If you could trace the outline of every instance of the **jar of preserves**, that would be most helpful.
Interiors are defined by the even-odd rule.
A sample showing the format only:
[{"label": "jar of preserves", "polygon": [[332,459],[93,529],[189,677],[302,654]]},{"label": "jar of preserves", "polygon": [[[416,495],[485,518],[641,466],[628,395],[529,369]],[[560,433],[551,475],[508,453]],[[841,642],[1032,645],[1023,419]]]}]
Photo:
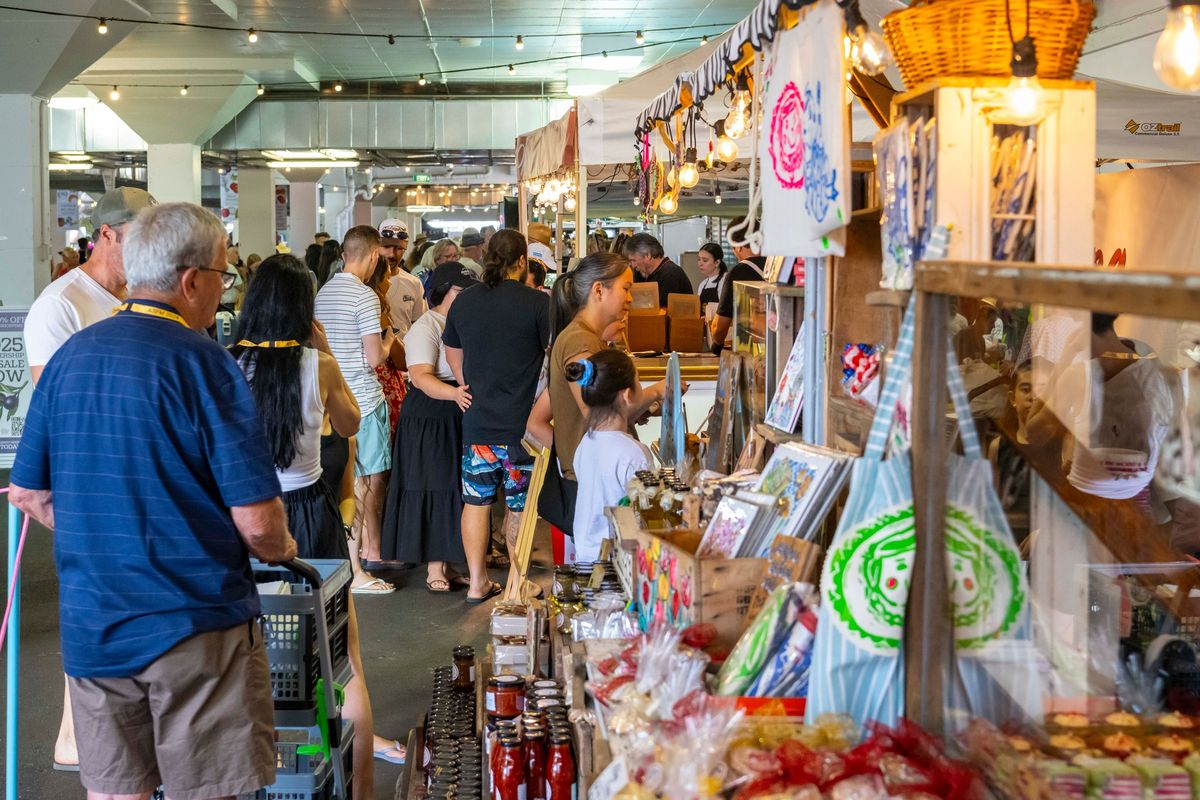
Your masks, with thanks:
[{"label": "jar of preserves", "polygon": [[510,675],[499,675],[489,679],[485,699],[487,712],[490,717],[502,719],[511,719],[517,717],[524,710],[525,702],[524,684],[520,676]]},{"label": "jar of preserves", "polygon": [[453,655],[453,689],[460,691],[473,691],[475,680],[475,653],[473,648],[468,646],[459,646],[454,648]]}]

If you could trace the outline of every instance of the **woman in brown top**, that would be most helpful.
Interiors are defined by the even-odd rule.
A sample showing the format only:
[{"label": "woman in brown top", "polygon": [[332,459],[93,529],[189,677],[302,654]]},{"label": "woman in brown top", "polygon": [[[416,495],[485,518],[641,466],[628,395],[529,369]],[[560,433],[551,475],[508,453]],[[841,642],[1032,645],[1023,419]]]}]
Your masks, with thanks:
[{"label": "woman in brown top", "polygon": [[[559,278],[554,285],[552,303],[552,325],[553,337],[550,355],[548,392],[554,428],[553,435],[554,445],[562,476],[574,481],[573,460],[575,451],[586,431],[586,411],[578,384],[569,382],[564,374],[566,364],[584,359],[608,347],[602,335],[609,326],[625,318],[632,300],[633,271],[624,257],[611,253],[596,253],[583,259],[574,270]],[[643,393],[646,407],[662,399],[663,385],[656,385]]]}]

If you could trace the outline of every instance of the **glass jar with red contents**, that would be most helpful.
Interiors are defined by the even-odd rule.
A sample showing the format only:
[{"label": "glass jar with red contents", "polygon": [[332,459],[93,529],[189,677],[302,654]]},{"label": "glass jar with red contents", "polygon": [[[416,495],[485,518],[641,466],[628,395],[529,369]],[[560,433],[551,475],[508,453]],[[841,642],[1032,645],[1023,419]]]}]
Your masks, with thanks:
[{"label": "glass jar with red contents", "polygon": [[453,655],[453,688],[458,691],[468,692],[474,690],[475,682],[475,652],[473,647],[460,645],[454,648]]},{"label": "glass jar with red contents", "polygon": [[512,736],[502,739],[499,744],[493,781],[492,800],[526,800],[527,795],[526,790],[522,743],[519,737]]},{"label": "glass jar with red contents", "polygon": [[511,719],[517,717],[524,710],[525,702],[524,683],[520,677],[513,675],[500,675],[489,678],[486,694],[486,709],[489,717],[496,719]]},{"label": "glass jar with red contents", "polygon": [[547,741],[547,733],[545,727],[539,726],[527,726],[524,731],[524,739],[523,752],[525,764],[526,784],[528,788],[528,800],[545,800],[545,773],[547,757],[546,745]]},{"label": "glass jar with red contents", "polygon": [[563,734],[552,734],[550,740],[545,781],[545,800],[576,800],[576,774],[571,737]]}]

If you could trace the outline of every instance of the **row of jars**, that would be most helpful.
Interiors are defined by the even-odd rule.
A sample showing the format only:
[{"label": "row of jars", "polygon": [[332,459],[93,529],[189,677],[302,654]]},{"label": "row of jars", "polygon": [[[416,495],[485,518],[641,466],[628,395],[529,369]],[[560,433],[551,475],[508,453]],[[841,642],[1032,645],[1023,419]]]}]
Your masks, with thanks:
[{"label": "row of jars", "polygon": [[479,800],[482,796],[482,748],[475,730],[476,715],[474,685],[475,658],[473,647],[459,646],[453,650],[453,664],[434,669],[432,701],[426,728],[425,771],[427,784],[426,797],[438,800]]},{"label": "row of jars", "polygon": [[[489,714],[487,745],[491,778],[490,792],[492,800],[574,800],[576,773],[573,735],[561,686],[554,680],[536,680],[527,684],[520,713],[509,717]],[[513,710],[507,691],[501,691],[500,708],[505,712]]]}]

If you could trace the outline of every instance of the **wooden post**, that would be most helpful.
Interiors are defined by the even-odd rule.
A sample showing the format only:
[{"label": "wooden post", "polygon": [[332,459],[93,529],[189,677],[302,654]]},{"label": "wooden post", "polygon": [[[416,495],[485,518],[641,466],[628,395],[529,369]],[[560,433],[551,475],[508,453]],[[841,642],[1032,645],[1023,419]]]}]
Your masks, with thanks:
[{"label": "wooden post", "polygon": [[944,512],[946,497],[946,365],[949,300],[948,295],[920,293],[917,298],[914,336],[913,395],[911,412],[915,535],[916,547],[905,629],[905,692],[907,716],[935,736],[945,735],[944,705],[954,656],[954,635],[950,617],[944,541]]}]

